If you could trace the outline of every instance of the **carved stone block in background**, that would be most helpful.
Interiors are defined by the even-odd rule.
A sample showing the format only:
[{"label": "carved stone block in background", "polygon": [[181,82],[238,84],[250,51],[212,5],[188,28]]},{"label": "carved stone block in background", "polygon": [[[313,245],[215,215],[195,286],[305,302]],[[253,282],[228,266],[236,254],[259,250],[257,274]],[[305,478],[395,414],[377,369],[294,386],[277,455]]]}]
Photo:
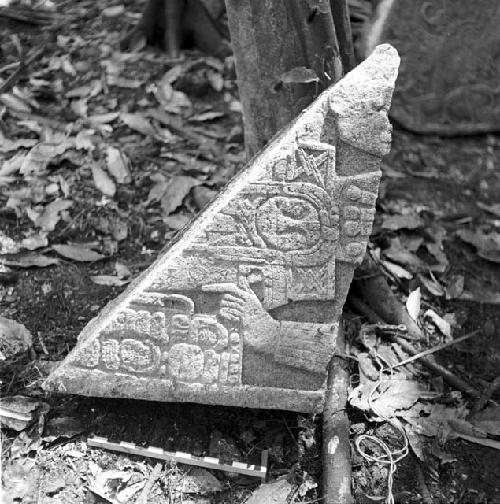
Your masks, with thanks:
[{"label": "carved stone block in background", "polygon": [[74,350],[49,378],[45,386],[51,390],[88,395],[202,403],[312,411],[321,409],[328,363],[334,351],[339,319],[355,266],[361,261],[370,234],[380,175],[380,158],[390,150],[390,129],[387,115],[399,61],[396,51],[387,45],[377,48],[372,56],[335,86],[327,90],[293,124],[280,133],[260,155],[224,189],[214,203],[187,228],[178,241],[84,329]]},{"label": "carved stone block in background", "polygon": [[379,5],[377,16],[367,33],[366,44],[367,55],[379,41],[391,43],[399,51],[402,61],[398,83],[395,90],[391,114],[393,118],[409,129],[424,133],[450,134],[477,133],[500,130],[500,3],[496,0],[383,0]]}]

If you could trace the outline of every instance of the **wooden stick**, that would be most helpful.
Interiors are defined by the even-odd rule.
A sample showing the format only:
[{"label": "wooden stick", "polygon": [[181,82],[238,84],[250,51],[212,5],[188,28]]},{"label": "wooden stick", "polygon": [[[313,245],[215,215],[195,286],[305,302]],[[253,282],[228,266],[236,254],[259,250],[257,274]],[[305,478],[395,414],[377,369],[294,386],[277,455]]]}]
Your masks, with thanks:
[{"label": "wooden stick", "polygon": [[161,448],[149,446],[145,448],[137,446],[133,443],[123,442],[117,443],[109,442],[106,438],[95,436],[87,440],[88,446],[97,447],[114,451],[174,462],[201,467],[236,473],[259,478],[265,480],[267,472],[267,459],[268,455],[266,450],[263,451],[261,457],[261,465],[252,465],[234,461],[230,464],[223,463],[219,459],[212,457],[197,457],[187,453],[181,452],[167,452]]},{"label": "wooden stick", "polygon": [[346,0],[330,0],[331,9],[337,37],[344,74],[352,70],[356,66],[356,62],[350,21],[349,8]]},{"label": "wooden stick", "polygon": [[443,349],[461,342],[466,340],[479,333],[481,330],[475,330],[470,333],[466,334],[451,341],[437,345],[431,348],[413,355],[413,356],[398,363],[391,367],[394,368],[400,366],[405,365],[428,355],[430,355]]},{"label": "wooden stick", "polygon": [[337,338],[336,347],[338,354],[333,356],[328,367],[328,375],[323,418],[323,503],[328,504],[349,504],[353,502],[351,492],[351,461],[349,435],[350,426],[348,417],[346,413],[347,395],[349,383],[349,374],[347,361],[340,355],[345,354],[345,340],[342,330],[340,330]]}]

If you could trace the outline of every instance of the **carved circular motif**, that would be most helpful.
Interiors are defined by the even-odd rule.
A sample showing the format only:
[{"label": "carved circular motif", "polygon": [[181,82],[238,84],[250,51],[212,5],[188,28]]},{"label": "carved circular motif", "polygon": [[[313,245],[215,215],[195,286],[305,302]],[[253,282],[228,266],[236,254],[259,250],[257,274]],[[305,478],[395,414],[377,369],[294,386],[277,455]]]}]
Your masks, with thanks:
[{"label": "carved circular motif", "polygon": [[308,249],[315,245],[320,239],[320,224],[318,210],[309,202],[301,198],[293,197],[275,196],[265,201],[257,210],[256,221],[257,230],[268,246],[282,251],[301,250]]},{"label": "carved circular motif", "polygon": [[131,371],[139,372],[148,370],[150,368],[155,365],[155,357],[153,348],[149,345],[134,339],[126,339],[121,342],[119,351],[122,364],[122,366]]}]

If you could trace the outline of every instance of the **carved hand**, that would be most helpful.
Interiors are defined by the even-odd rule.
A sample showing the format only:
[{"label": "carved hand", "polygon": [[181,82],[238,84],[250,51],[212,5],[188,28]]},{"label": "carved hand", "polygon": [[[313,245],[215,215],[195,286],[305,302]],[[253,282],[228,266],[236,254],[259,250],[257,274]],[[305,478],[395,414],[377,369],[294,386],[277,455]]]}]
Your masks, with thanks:
[{"label": "carved hand", "polygon": [[252,290],[246,278],[242,278],[242,288],[233,283],[221,283],[209,284],[202,287],[202,291],[224,293],[221,300],[219,315],[230,322],[237,322],[241,321],[242,325],[244,341],[247,344],[261,351],[269,353],[273,353],[279,336],[279,322],[273,319],[262,306],[258,298]]}]

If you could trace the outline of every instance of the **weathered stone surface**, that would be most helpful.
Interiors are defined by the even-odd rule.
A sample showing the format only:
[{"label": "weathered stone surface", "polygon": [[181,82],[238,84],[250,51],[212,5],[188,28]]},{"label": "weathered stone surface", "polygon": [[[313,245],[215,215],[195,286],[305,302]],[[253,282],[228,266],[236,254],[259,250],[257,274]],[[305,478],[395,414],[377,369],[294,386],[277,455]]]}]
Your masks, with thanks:
[{"label": "weathered stone surface", "polygon": [[379,6],[378,15],[367,35],[366,48],[367,55],[378,41],[390,42],[400,53],[402,62],[398,84],[395,91],[391,113],[396,120],[410,129],[425,133],[452,134],[482,132],[500,129],[500,28],[500,3],[496,0],[384,0]]},{"label": "weathered stone surface", "polygon": [[322,408],[326,367],[335,349],[338,322],[355,266],[361,261],[370,234],[380,174],[380,157],[389,151],[390,125],[386,117],[399,61],[396,51],[388,45],[377,48],[372,56],[335,86],[324,92],[293,124],[280,133],[260,155],[222,191],[216,200],[187,228],[177,242],[84,329],[74,350],[45,383],[50,390],[89,395],[206,403],[310,411]]}]

